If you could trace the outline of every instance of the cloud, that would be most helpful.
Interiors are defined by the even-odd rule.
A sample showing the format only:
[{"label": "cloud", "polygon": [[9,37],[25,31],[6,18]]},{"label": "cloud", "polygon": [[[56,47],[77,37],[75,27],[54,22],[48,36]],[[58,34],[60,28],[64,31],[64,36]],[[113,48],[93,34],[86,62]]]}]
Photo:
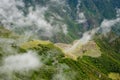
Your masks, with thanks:
[{"label": "cloud", "polygon": [[120,9],[118,8],[117,7],[116,12],[117,13],[116,17],[120,17]]},{"label": "cloud", "polygon": [[74,45],[65,51],[66,53],[74,51],[76,48],[82,45],[84,45],[88,43],[93,37],[95,34],[99,29],[99,27],[97,28],[95,28],[91,30],[84,33],[83,32],[83,36],[74,44],[72,44]]},{"label": "cloud", "polygon": [[49,19],[51,24],[53,24],[54,28],[54,30],[53,32],[56,33],[54,31],[61,32],[63,32],[65,34],[69,33],[68,32],[67,25],[63,22],[61,22],[65,20],[60,16],[58,14],[54,13],[51,12],[52,17],[51,15]]},{"label": "cloud", "polygon": [[61,0],[49,0],[52,2],[59,2]]},{"label": "cloud", "polygon": [[[1,0],[0,3],[0,20],[1,22],[4,26],[5,27],[16,32],[27,33],[28,31],[28,33],[32,32],[33,34],[37,34],[41,36],[43,36],[50,37],[54,35],[52,34],[58,33],[56,32],[61,30],[55,30],[60,28],[58,27],[60,26],[52,25],[48,22],[45,20],[45,16],[44,16],[46,11],[48,11],[48,7],[49,5],[45,7],[41,7],[38,5],[35,6],[35,9],[33,9],[33,6],[30,6],[28,9],[28,13],[25,15],[22,9],[27,9],[26,8],[24,5],[26,4],[21,0]],[[20,7],[21,9],[17,8]],[[63,32],[65,32],[64,30]]]},{"label": "cloud", "polygon": [[64,24],[63,26],[62,24],[63,33],[66,34],[68,33],[67,27],[68,26]]},{"label": "cloud", "polygon": [[105,19],[103,20],[100,26],[100,30],[103,31],[101,33],[105,35],[106,35],[106,33],[110,32],[112,27],[116,24],[120,22],[120,9],[118,8],[116,8],[116,19],[110,19],[112,20]]},{"label": "cloud", "polygon": [[85,16],[83,12],[79,12],[78,15],[78,17],[77,22],[80,23],[85,23],[87,21]]},{"label": "cloud", "polygon": [[77,13],[79,13],[80,9],[79,8],[81,5],[81,0],[78,0],[78,3],[76,9],[77,7]]},{"label": "cloud", "polygon": [[107,19],[103,20],[103,23],[102,21],[101,26],[97,28],[95,28],[91,30],[84,33],[83,32],[83,36],[84,37],[80,38],[81,39],[77,41],[71,48],[67,50],[67,52],[72,51],[74,51],[80,44],[83,45],[89,42],[95,34],[95,32],[96,34],[101,27],[102,29],[102,34],[105,34],[111,31],[111,27],[117,23],[120,22],[120,18],[115,18],[117,19],[109,20],[105,20]]},{"label": "cloud", "polygon": [[80,10],[81,2],[81,0],[78,0],[78,3],[76,7],[77,9],[77,20],[75,20],[79,23],[85,23],[86,22],[86,18],[83,11],[82,13]]},{"label": "cloud", "polygon": [[81,40],[79,40],[69,49],[66,51],[72,51],[77,48],[77,46],[81,45],[79,44],[83,45],[89,42],[95,34],[95,32],[96,34],[101,27],[102,29],[102,34],[105,34],[111,31],[111,27],[117,23],[120,22],[120,18],[115,18],[117,19],[110,20],[106,20],[106,19],[102,22],[100,27],[96,28],[93,29],[84,33],[83,34],[82,38],[79,39]]},{"label": "cloud", "polygon": [[120,22],[120,18],[115,18],[117,19],[110,20],[104,19],[103,22],[102,22],[100,27],[102,28],[102,33],[105,34],[111,31],[111,27],[115,25],[116,23]]},{"label": "cloud", "polygon": [[[11,23],[15,22],[19,22],[17,21],[23,17],[23,13],[20,9],[19,11],[17,7],[18,6],[24,7],[24,2],[23,4],[20,0],[19,2],[20,4],[19,6],[18,1],[12,0],[1,0],[0,3],[0,19],[1,23],[2,23],[8,28],[9,28]],[[12,28],[12,27],[11,26],[11,28]]]},{"label": "cloud", "polygon": [[54,2],[58,4],[63,4],[61,5],[65,4],[66,0],[51,0],[49,1]]},{"label": "cloud", "polygon": [[[3,54],[4,56],[7,55],[12,54],[18,51],[11,46],[14,42],[15,44],[15,40],[13,39],[4,38],[0,38],[0,48],[2,49],[1,52],[5,53]],[[9,53],[9,54],[6,53],[10,52]]]},{"label": "cloud", "polygon": [[29,52],[22,54],[12,55],[4,58],[3,61],[3,65],[1,70],[3,70],[3,72],[9,72],[16,71],[20,72],[24,71],[35,70],[42,66],[42,61],[41,63],[39,57],[36,56],[38,55],[34,52],[29,51]]}]

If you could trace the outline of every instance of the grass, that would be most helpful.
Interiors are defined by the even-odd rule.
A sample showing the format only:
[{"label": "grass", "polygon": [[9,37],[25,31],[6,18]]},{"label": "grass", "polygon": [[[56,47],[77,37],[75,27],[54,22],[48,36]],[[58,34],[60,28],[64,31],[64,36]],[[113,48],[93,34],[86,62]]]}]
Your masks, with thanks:
[{"label": "grass", "polygon": [[112,72],[108,74],[109,78],[111,78],[113,80],[120,80],[120,74],[118,73],[112,73]]},{"label": "grass", "polygon": [[35,47],[36,47],[40,44],[44,45],[53,44],[49,41],[44,41],[38,40],[34,40],[32,41],[26,42],[20,45],[22,46],[19,46],[23,49],[29,49]]}]

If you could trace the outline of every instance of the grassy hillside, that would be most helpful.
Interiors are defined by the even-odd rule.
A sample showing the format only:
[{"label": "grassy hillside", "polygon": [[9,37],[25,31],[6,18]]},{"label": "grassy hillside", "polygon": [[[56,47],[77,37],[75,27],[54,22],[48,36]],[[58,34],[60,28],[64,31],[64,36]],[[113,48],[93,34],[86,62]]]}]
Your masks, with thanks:
[{"label": "grassy hillside", "polygon": [[[4,38],[4,40],[7,39],[4,43],[2,42],[0,42],[1,46],[0,47],[0,71],[1,69],[0,75],[0,79],[18,80],[111,80],[111,79],[115,80],[119,80],[120,78],[119,76],[120,72],[120,52],[119,50],[120,38],[118,37],[114,40],[112,42],[108,41],[111,37],[115,37],[116,36],[112,33],[107,36],[109,37],[100,36],[102,37],[95,37],[95,42],[88,42],[87,44],[83,45],[80,47],[78,46],[76,50],[77,51],[74,51],[73,55],[77,55],[77,57],[74,61],[74,59],[70,57],[66,57],[66,52],[65,54],[63,48],[68,48],[72,46],[72,44],[65,44],[59,43],[55,45],[51,42],[50,41],[32,40],[22,43],[19,45],[15,45],[15,43],[9,43],[8,39],[12,38],[11,39],[17,40],[17,38],[8,37],[4,36],[6,37],[1,36],[0,39]],[[34,70],[25,70],[21,68],[21,71],[12,69],[14,70],[9,71],[9,66],[8,67],[8,68],[5,67],[4,59],[5,59],[10,56],[21,55],[27,54],[28,51],[33,51],[37,53],[38,54],[36,54],[41,63],[41,66],[40,66]],[[94,57],[93,55],[92,57],[94,51],[94,54],[94,55],[99,52],[100,52],[100,56]],[[84,49],[88,50],[83,53],[80,53],[78,52],[83,50]],[[4,50],[5,47],[2,46],[8,46],[5,48],[9,48],[9,50]],[[7,71],[1,68],[3,67],[7,69],[8,69],[8,71]],[[3,34],[6,35],[5,31]],[[60,48],[56,47],[59,45]],[[6,30],[4,29],[0,28],[3,30]],[[94,50],[93,52],[92,50],[93,48]],[[81,58],[81,54],[83,54],[82,56]],[[14,60],[14,56],[12,59]],[[21,58],[20,61],[22,61]],[[14,64],[13,67],[15,66]],[[23,65],[18,65],[21,66]]]},{"label": "grassy hillside", "polygon": [[[85,43],[77,43],[82,36],[84,32],[100,26],[103,20],[106,19],[111,20],[116,18],[116,9],[120,7],[120,0],[80,0],[81,2],[78,0],[63,0],[64,4],[60,2],[55,2],[58,0],[23,0],[25,4],[24,3],[24,8],[18,6],[15,8],[19,8],[21,13],[23,14],[22,18],[25,17],[25,21],[20,17],[20,21],[24,23],[24,26],[20,25],[18,27],[17,23],[10,21],[10,26],[15,26],[16,27],[14,32],[9,30],[4,27],[0,26],[0,80],[120,80],[120,26],[119,22],[111,27],[111,32],[104,34],[93,34],[93,39],[84,44]],[[38,19],[38,17],[42,17],[39,20],[41,21],[43,18],[43,24],[49,28],[44,30],[44,26],[40,25],[36,26],[33,19]],[[33,22],[32,26],[28,23],[30,25],[25,25],[29,17],[32,18],[31,24]],[[48,36],[41,35],[45,30],[51,33],[52,31],[52,35],[50,38],[49,34],[44,34]],[[48,10],[39,13],[39,9],[46,7],[47,5]],[[87,38],[91,37],[92,31],[88,34]],[[85,20],[84,22],[78,22],[81,18]],[[36,4],[38,8],[38,15],[36,12]],[[49,30],[52,27],[56,28],[50,31]],[[0,25],[5,25],[1,22],[0,20]],[[7,24],[7,21],[5,22],[3,18],[3,22]],[[106,25],[110,25],[106,21]],[[30,14],[30,9],[33,9]],[[38,27],[41,29],[37,31]],[[33,13],[36,16],[32,16]],[[112,26],[112,20],[110,24]],[[65,28],[67,25],[67,31]],[[60,30],[56,33],[55,31]],[[65,32],[64,34],[64,30],[66,30]],[[10,19],[11,20],[12,16]],[[78,46],[73,46],[76,45]]]}]

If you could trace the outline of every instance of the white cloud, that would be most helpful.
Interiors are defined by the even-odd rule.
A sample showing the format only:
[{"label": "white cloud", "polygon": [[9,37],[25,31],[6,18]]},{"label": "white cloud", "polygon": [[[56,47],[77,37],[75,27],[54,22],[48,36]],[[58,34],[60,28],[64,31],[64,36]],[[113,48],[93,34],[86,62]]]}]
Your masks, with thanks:
[{"label": "white cloud", "polygon": [[81,0],[78,0],[78,3],[76,9],[77,7],[77,13],[79,13],[80,9],[79,8],[81,5]]},{"label": "white cloud", "polygon": [[66,34],[68,33],[67,27],[68,26],[64,24],[63,26],[62,24],[63,33]]},{"label": "white cloud", "polygon": [[78,46],[81,46],[86,44],[92,39],[95,34],[99,29],[100,28],[95,28],[91,30],[84,33],[83,34],[82,38],[81,38],[73,45],[71,46],[73,47],[71,47],[65,51],[66,53],[74,51]]},{"label": "white cloud", "polygon": [[19,3],[22,5],[18,5],[18,2],[19,1],[11,0],[1,0],[0,3],[0,21],[8,28],[10,28],[10,23],[17,22],[19,22],[17,21],[23,17],[23,12],[22,12],[19,10],[18,10],[16,6],[19,6],[24,7],[24,5],[20,0]]},{"label": "white cloud", "polygon": [[108,20],[106,20],[106,19],[102,22],[100,27],[96,28],[93,29],[84,33],[82,38],[78,41],[78,43],[76,43],[76,47],[79,43],[83,44],[85,44],[92,39],[92,38],[99,29],[102,28],[102,33],[105,34],[109,32],[110,32],[112,26],[119,22],[120,22],[120,18],[116,18],[118,19]]},{"label": "white cloud", "polygon": [[77,7],[77,20],[75,20],[79,23],[85,23],[86,21],[86,16],[85,18],[84,12],[80,12],[81,0],[78,0],[78,3],[76,9]]},{"label": "white cloud", "polygon": [[95,34],[99,29],[100,28],[95,28],[91,30],[84,33],[82,39],[81,37],[80,42],[81,44],[85,44],[89,42]]},{"label": "white cloud", "polygon": [[32,26],[38,28],[34,30],[36,31],[34,32],[39,32],[37,31],[42,30],[45,31],[41,34],[39,35],[48,36],[49,37],[50,36],[51,38],[52,34],[52,30],[54,30],[54,26],[53,26],[44,19],[44,12],[48,9],[44,7],[40,9],[38,6],[36,9],[36,11],[30,11],[27,17],[27,19],[31,24],[31,26],[34,22],[35,26]]},{"label": "white cloud", "polygon": [[65,4],[65,1],[67,0],[51,0],[49,1],[54,2],[58,4],[63,4],[61,5]]},{"label": "white cloud", "polygon": [[51,0],[49,1],[55,2],[59,2],[61,0]]},{"label": "white cloud", "polygon": [[77,22],[80,23],[85,23],[86,22],[86,18],[83,12],[79,12],[81,13],[78,13],[78,17]]},{"label": "white cloud", "polygon": [[37,69],[42,66],[42,61],[41,63],[39,57],[36,56],[38,55],[34,52],[29,51],[29,52],[22,54],[12,55],[5,58],[4,57],[2,69],[3,71],[4,72],[19,71],[19,72],[24,71],[34,70]]},{"label": "white cloud", "polygon": [[50,37],[53,36],[54,33],[57,33],[57,31],[60,31],[55,29],[57,28],[59,29],[59,27],[55,25],[54,26],[49,23],[45,20],[45,15],[44,17],[45,12],[49,9],[46,7],[41,7],[36,5],[35,10],[33,10],[32,6],[30,7],[27,15],[25,16],[23,11],[17,8],[17,6],[21,6],[20,7],[25,9],[24,5],[26,5],[21,1],[23,0],[1,0],[0,3],[0,20],[3,25],[7,28],[11,30],[14,30],[15,31],[17,27],[17,32],[18,30],[22,30],[21,33],[23,30],[23,33],[29,32],[27,33],[32,32],[34,34],[38,33],[40,31],[39,35],[44,36]]},{"label": "white cloud", "polygon": [[102,22],[100,27],[102,28],[102,33],[105,34],[111,31],[111,27],[117,23],[120,22],[120,18],[115,18],[117,19],[110,20],[106,20],[106,19]]},{"label": "white cloud", "polygon": [[117,7],[116,12],[117,13],[116,17],[120,17],[120,9],[118,8]]},{"label": "white cloud", "polygon": [[[9,38],[0,38],[0,48],[2,49],[1,52],[5,53],[3,54],[4,56],[7,55],[12,54],[16,52],[18,51],[12,47],[12,44],[16,42],[15,41],[14,39],[9,39],[11,38],[7,39]],[[9,53],[9,54],[6,53],[10,52]]]},{"label": "white cloud", "polygon": [[[67,34],[68,33],[67,25],[64,22],[61,21],[64,21],[63,18],[60,16],[58,14],[52,13],[52,16],[49,18],[51,24],[53,24],[53,26],[56,26],[54,27],[54,31],[52,32],[57,31],[57,32],[60,32],[60,31],[63,32],[64,34]],[[58,19],[56,20],[56,19]],[[58,20],[58,21],[57,20]]]},{"label": "white cloud", "polygon": [[106,19],[102,22],[100,27],[93,29],[84,33],[82,38],[79,38],[81,39],[77,41],[73,46],[66,50],[66,52],[71,52],[75,50],[79,45],[83,45],[89,42],[95,34],[101,27],[102,29],[102,34],[105,34],[111,31],[111,27],[117,23],[120,22],[120,18],[115,18],[117,19],[110,20],[106,20]]}]

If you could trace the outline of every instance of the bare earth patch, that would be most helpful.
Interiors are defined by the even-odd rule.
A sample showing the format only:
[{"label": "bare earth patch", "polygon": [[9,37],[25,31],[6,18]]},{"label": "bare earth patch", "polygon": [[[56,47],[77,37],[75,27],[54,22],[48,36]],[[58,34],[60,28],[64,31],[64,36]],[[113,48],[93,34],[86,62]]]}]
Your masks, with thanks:
[{"label": "bare earth patch", "polygon": [[[62,49],[65,54],[65,56],[71,58],[75,60],[77,60],[78,57],[81,57],[85,55],[85,56],[96,57],[100,57],[101,56],[101,52],[100,49],[94,41],[90,41],[87,43],[83,45],[82,43],[78,43],[79,40],[77,40],[72,43],[74,44],[68,44],[60,43],[54,44],[61,49]],[[72,47],[75,45],[75,46],[73,49]],[[77,42],[77,46],[76,44]]]}]

